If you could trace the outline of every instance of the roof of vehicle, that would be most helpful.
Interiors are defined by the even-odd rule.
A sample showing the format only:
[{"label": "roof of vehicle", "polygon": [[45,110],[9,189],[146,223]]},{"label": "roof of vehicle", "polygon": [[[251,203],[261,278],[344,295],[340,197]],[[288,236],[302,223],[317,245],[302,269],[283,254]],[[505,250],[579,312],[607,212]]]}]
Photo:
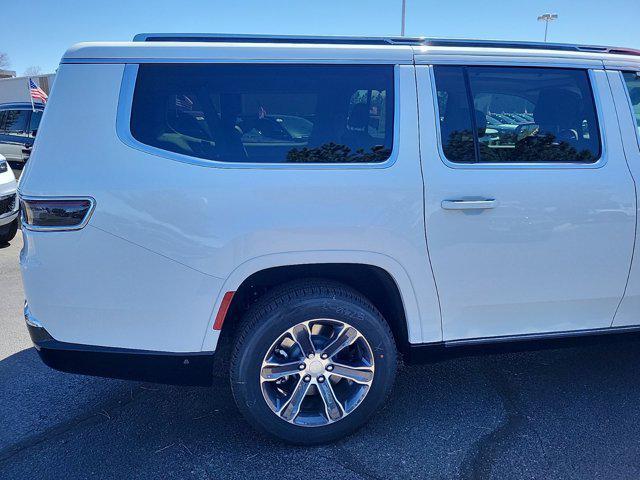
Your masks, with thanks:
[{"label": "roof of vehicle", "polygon": [[13,109],[27,109],[31,110],[33,107],[37,110],[44,110],[44,104],[40,102],[34,102],[33,106],[30,102],[13,102],[11,103],[4,103],[0,104],[0,110]]},{"label": "roof of vehicle", "polygon": [[635,69],[640,62],[640,50],[621,47],[513,41],[412,37],[293,36],[289,35],[254,35],[179,33],[147,33],[136,35],[133,42],[101,42],[77,44],[68,50],[61,63],[122,63],[124,59],[129,62],[211,61],[222,62],[286,60],[303,61],[345,61],[363,63],[420,63],[438,62],[452,63],[464,56],[466,62],[469,57],[479,56],[486,61],[490,57],[506,60],[521,56],[524,62],[533,59],[586,63],[590,62],[618,67],[628,65]]}]

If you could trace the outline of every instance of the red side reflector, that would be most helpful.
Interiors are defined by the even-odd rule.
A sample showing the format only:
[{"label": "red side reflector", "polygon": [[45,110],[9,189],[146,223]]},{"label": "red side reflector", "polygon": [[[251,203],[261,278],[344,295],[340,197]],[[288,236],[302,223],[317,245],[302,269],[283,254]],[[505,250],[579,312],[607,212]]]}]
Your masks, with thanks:
[{"label": "red side reflector", "polygon": [[235,291],[227,291],[224,295],[213,326],[213,330],[221,330],[227,313],[230,305],[232,301]]}]

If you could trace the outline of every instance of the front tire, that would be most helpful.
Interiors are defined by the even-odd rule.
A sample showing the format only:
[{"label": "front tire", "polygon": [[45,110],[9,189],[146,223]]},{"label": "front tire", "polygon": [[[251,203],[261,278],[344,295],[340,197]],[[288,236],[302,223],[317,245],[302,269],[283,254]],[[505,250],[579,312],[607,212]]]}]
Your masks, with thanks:
[{"label": "front tire", "polygon": [[282,286],[269,293],[247,312],[233,350],[230,373],[232,390],[239,409],[253,426],[290,443],[308,445],[328,442],[348,435],[363,425],[384,402],[392,387],[396,372],[397,354],[393,336],[387,323],[374,306],[361,294],[341,284],[318,280],[305,280]]},{"label": "front tire", "polygon": [[18,217],[8,224],[0,227],[0,245],[8,244],[15,237],[17,233],[18,225]]}]

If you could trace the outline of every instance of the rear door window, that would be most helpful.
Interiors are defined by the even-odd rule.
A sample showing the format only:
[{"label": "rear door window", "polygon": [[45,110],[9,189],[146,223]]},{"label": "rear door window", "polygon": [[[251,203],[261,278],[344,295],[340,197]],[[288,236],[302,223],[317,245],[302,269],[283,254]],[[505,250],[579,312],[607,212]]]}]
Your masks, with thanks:
[{"label": "rear door window", "polygon": [[27,131],[30,110],[19,110],[6,110],[6,117],[4,121],[4,130],[9,134],[16,134],[25,135]]},{"label": "rear door window", "polygon": [[440,119],[441,139],[445,156],[452,162],[465,163],[594,163],[600,156],[600,138],[595,106],[587,71],[575,69],[525,67],[488,67],[434,66]]},{"label": "rear door window", "polygon": [[623,72],[623,76],[629,95],[638,135],[640,140],[640,72]]},{"label": "rear door window", "polygon": [[474,133],[474,126],[470,107],[469,94],[462,68],[458,67],[439,66],[435,67],[440,126],[443,150],[446,158],[459,163],[472,163],[476,161]]},{"label": "rear door window", "polygon": [[144,64],[139,66],[131,113],[130,127],[132,136],[140,142],[160,149],[204,159],[228,162],[277,163],[356,163],[383,162],[391,156],[393,137],[393,65],[317,65],[211,64],[207,65],[183,64]]}]

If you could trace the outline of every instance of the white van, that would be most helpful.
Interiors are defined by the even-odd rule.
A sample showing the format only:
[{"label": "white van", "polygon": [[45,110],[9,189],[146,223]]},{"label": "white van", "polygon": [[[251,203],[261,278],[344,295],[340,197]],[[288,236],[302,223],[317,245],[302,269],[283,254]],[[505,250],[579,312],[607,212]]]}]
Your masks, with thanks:
[{"label": "white van", "polygon": [[33,340],[44,362],[63,371],[181,383],[206,384],[227,365],[238,407],[253,425],[290,442],[309,444],[334,440],[360,427],[384,401],[392,386],[399,356],[419,351],[435,358],[491,350],[496,344],[516,348],[640,330],[640,275],[636,179],[640,179],[640,52],[621,48],[549,44],[398,38],[285,37],[147,34],[125,43],[84,43],[71,48],[63,57],[33,152],[20,183],[24,245],[20,258],[26,295],[25,317]]}]

